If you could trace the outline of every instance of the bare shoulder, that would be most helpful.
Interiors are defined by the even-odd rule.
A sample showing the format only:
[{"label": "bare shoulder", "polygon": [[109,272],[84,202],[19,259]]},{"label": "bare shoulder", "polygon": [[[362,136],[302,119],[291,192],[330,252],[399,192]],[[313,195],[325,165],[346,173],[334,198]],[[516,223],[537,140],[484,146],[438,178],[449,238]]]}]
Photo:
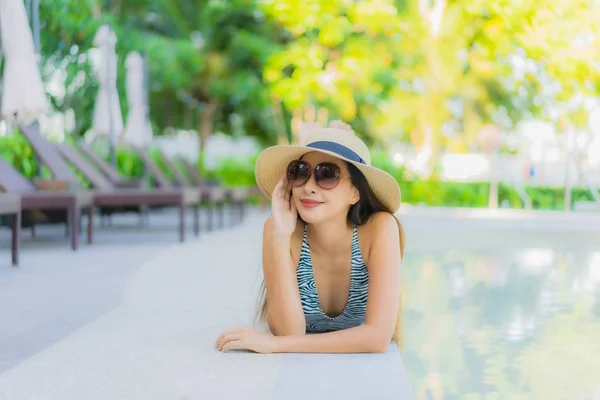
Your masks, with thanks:
[{"label": "bare shoulder", "polygon": [[376,240],[382,237],[387,237],[391,236],[397,238],[399,234],[398,231],[398,223],[395,216],[386,212],[375,212],[369,219],[363,228],[368,238],[371,238]]},{"label": "bare shoulder", "polygon": [[380,246],[386,247],[390,245],[397,245],[399,242],[400,236],[397,218],[388,212],[375,212],[369,219],[365,225],[359,227],[360,245],[362,253],[366,256],[365,262],[368,262],[372,251],[375,247]]}]

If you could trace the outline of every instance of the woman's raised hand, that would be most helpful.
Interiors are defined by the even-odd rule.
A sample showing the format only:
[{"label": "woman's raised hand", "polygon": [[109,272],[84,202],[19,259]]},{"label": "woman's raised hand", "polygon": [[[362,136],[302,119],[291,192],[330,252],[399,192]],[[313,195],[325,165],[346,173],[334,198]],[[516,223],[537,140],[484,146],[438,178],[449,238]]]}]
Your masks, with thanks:
[{"label": "woman's raised hand", "polygon": [[350,132],[354,132],[351,126],[348,124],[340,120],[334,120],[329,123],[329,127],[331,128],[335,128],[345,130]]},{"label": "woman's raised hand", "polygon": [[276,233],[283,236],[291,236],[295,229],[297,221],[298,214],[292,195],[291,186],[284,173],[275,187],[272,194],[272,217]]}]

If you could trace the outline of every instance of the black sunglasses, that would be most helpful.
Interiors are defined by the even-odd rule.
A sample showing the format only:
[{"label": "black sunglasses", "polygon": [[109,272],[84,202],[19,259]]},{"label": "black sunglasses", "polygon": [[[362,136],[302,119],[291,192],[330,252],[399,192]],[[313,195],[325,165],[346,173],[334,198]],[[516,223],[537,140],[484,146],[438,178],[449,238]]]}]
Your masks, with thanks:
[{"label": "black sunglasses", "polygon": [[[341,179],[341,172],[339,167],[335,163],[327,162],[323,162],[314,167],[315,183],[321,188],[327,190],[335,188],[339,183]],[[306,183],[309,179],[313,170],[312,166],[304,160],[292,160],[287,167],[287,181],[293,186],[300,186]]]}]

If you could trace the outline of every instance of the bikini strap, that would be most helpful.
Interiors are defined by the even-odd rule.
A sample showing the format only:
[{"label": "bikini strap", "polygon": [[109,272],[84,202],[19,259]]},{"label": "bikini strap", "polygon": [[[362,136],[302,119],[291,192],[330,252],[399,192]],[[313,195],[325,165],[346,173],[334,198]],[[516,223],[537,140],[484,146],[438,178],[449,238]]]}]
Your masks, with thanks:
[{"label": "bikini strap", "polygon": [[359,247],[358,235],[357,228],[355,224],[354,223],[353,228],[352,246],[353,252],[358,245]]},{"label": "bikini strap", "polygon": [[305,258],[309,257],[309,246],[307,236],[307,224],[304,224],[304,230],[301,248],[300,258]]}]

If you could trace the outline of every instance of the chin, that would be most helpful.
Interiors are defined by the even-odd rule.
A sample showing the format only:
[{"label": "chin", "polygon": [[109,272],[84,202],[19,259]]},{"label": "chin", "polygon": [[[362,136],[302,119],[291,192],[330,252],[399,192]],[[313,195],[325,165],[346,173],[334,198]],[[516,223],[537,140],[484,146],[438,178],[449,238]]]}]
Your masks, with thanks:
[{"label": "chin", "polygon": [[321,222],[327,219],[327,215],[326,214],[321,212],[317,212],[317,210],[298,210],[298,212],[303,221],[307,223],[313,224]]},{"label": "chin", "polygon": [[304,222],[311,224],[316,224],[325,220],[332,215],[327,210],[322,204],[321,206],[311,209],[307,209],[301,206],[298,209],[298,213]]},{"label": "chin", "polygon": [[306,209],[301,206],[298,208],[298,212],[303,221],[307,223],[313,224],[317,224],[328,220],[337,215],[337,212],[323,205],[322,205],[312,209]]}]

